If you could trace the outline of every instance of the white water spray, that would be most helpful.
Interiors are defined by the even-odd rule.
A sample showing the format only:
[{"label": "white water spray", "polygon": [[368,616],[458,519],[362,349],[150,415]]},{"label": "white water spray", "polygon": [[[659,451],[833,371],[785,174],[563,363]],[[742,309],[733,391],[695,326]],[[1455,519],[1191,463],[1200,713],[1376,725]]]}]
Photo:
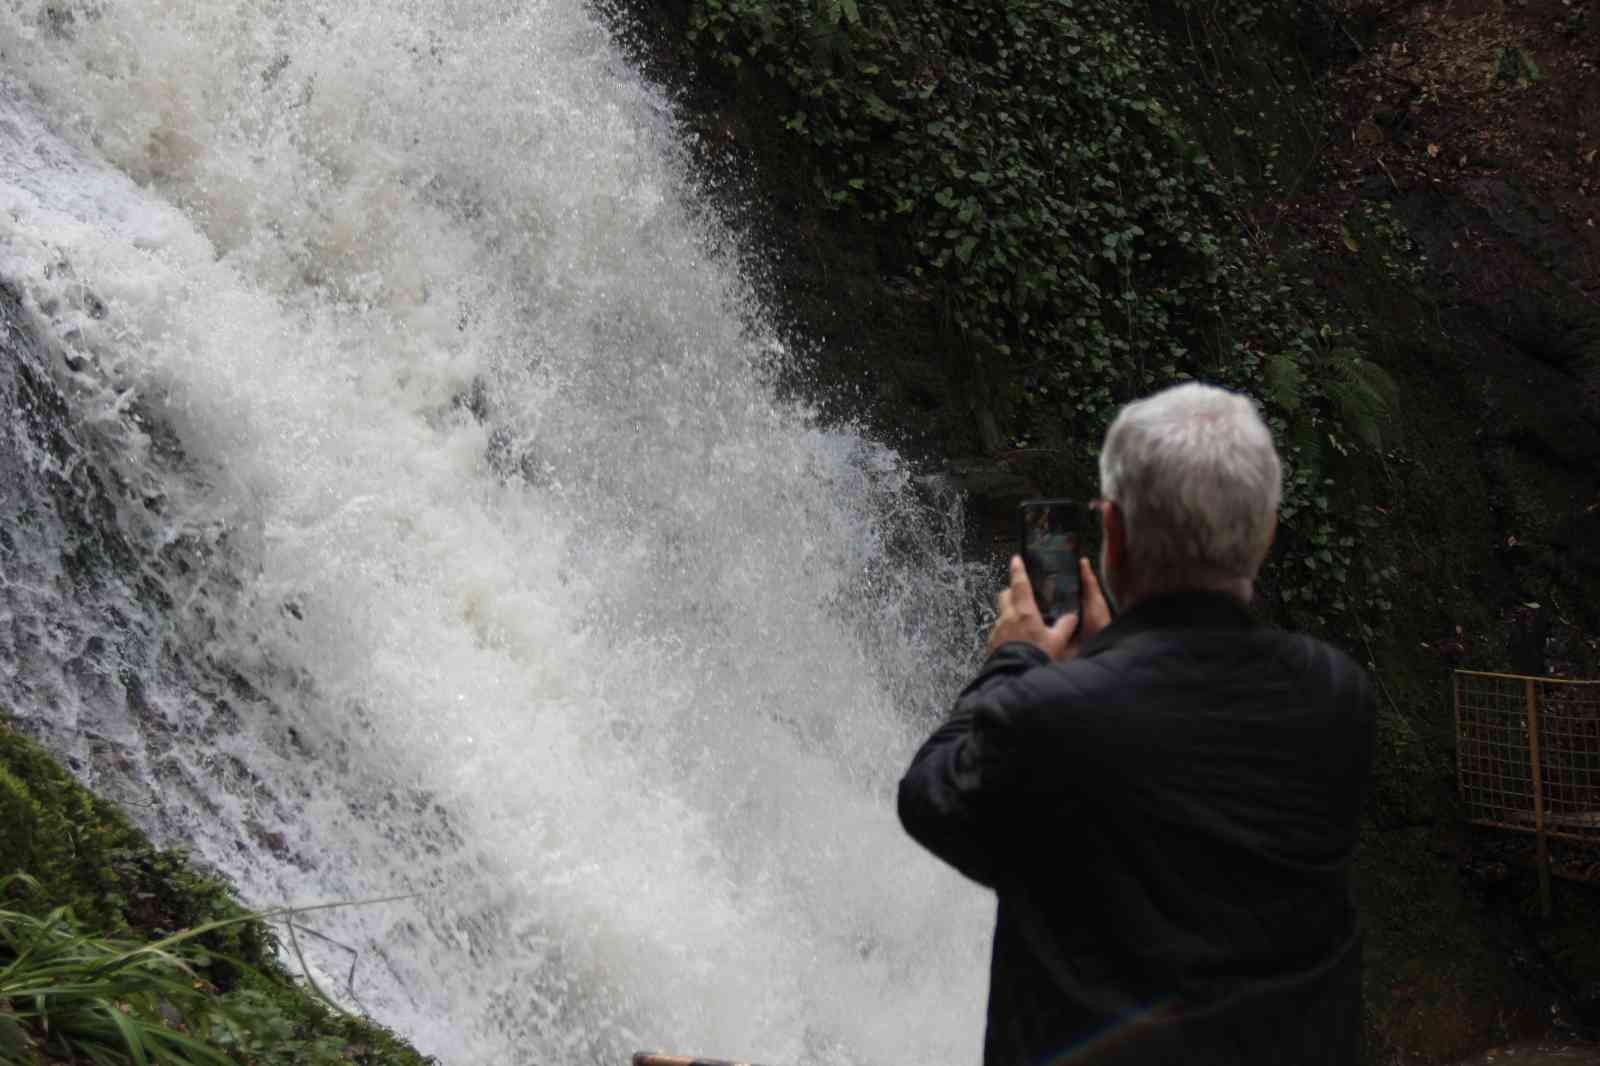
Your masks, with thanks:
[{"label": "white water spray", "polygon": [[[635,1046],[800,1064],[971,1061],[979,1053],[989,904],[905,841],[893,819],[892,786],[931,710],[948,702],[974,634],[952,518],[920,501],[894,454],[774,402],[766,382],[781,353],[712,225],[695,217],[665,105],[622,64],[604,32],[577,1],[7,3],[0,11],[0,277],[19,291],[81,445],[73,460],[16,439],[6,492],[6,672],[0,697],[165,839],[190,844],[260,905],[417,892],[417,899],[319,917],[316,928],[362,953],[350,996],[448,1063],[619,1063]],[[79,573],[62,545],[93,540],[97,520],[138,551]],[[93,483],[115,514],[41,519],[59,486]],[[329,973],[349,964],[325,943],[318,956]]]}]

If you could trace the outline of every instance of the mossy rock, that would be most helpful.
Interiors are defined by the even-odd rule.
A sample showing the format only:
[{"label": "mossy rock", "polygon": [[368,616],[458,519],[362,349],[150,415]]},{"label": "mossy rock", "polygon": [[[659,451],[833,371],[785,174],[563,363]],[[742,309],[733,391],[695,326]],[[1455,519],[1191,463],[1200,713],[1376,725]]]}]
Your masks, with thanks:
[{"label": "mossy rock", "polygon": [[[0,876],[23,871],[39,885],[32,898],[70,908],[81,921],[108,934],[162,936],[198,924],[243,913],[224,884],[193,869],[180,853],[158,850],[119,810],[88,792],[40,746],[13,730],[0,716],[0,805],[6,806],[4,839],[25,845],[0,852]],[[254,967],[271,958],[274,950],[271,934],[257,923],[210,934],[202,941],[209,948]]]},{"label": "mossy rock", "polygon": [[[153,940],[214,921],[238,920],[195,939],[210,957],[203,974],[226,1008],[248,1023],[242,1037],[228,1036],[229,1047],[239,1061],[262,1066],[292,1066],[353,1063],[371,1066],[423,1066],[430,1062],[384,1028],[337,1010],[297,983],[276,961],[276,940],[267,924],[249,917],[226,884],[193,868],[181,852],[158,850],[124,815],[83,788],[40,746],[15,731],[0,712],[0,879],[22,872],[32,881],[13,880],[0,895],[5,908],[41,915],[61,907],[69,908],[81,926],[99,936]],[[0,965],[5,962],[4,945],[0,942]]]}]

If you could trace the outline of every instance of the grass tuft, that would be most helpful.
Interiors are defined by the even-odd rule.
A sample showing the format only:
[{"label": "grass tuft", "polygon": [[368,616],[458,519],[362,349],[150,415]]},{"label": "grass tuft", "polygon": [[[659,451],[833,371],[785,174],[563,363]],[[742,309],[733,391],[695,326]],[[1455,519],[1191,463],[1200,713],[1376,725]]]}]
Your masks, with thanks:
[{"label": "grass tuft", "polygon": [[[205,951],[191,942],[201,928],[154,943],[91,934],[64,906],[40,916],[0,907],[0,1062],[26,1064],[47,1056],[98,1063],[133,1063],[142,1066],[194,1066],[230,1063],[226,1056],[191,1034],[208,1032],[226,1013],[200,972],[210,961]],[[37,890],[38,882],[19,874],[0,880],[0,894],[19,885]]]}]

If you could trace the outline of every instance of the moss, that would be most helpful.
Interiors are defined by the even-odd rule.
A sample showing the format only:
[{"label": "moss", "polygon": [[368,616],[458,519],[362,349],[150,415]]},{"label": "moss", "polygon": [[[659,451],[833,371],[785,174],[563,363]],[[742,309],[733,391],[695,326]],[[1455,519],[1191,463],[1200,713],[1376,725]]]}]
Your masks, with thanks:
[{"label": "moss", "polygon": [[0,876],[4,876],[11,861],[4,857],[15,857],[15,866],[29,865],[28,859],[33,853],[34,814],[35,808],[26,786],[6,769],[0,765]]},{"label": "moss", "polygon": [[[194,869],[181,853],[156,849],[124,815],[83,788],[38,745],[18,733],[0,714],[0,879],[22,872],[38,883],[35,889],[14,881],[7,890],[6,906],[37,914],[66,906],[85,928],[102,936],[154,940],[213,921],[242,918],[247,914],[223,883]],[[242,1041],[218,1033],[238,1061],[267,1066],[353,1062],[370,1066],[420,1066],[427,1061],[388,1031],[368,1021],[332,1010],[299,984],[276,962],[276,942],[269,927],[261,921],[245,920],[197,938],[211,958],[204,972],[228,1012],[245,1022],[247,1037]]]}]

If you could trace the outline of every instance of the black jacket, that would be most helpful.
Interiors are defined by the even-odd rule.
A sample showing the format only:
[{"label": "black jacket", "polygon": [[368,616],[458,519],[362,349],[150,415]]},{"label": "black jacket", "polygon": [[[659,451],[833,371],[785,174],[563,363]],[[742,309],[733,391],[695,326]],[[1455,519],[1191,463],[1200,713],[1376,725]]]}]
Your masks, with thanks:
[{"label": "black jacket", "polygon": [[1342,653],[1319,641],[1255,624],[1242,604],[1222,594],[1191,592],[1142,602],[1089,642],[1074,661],[1054,665],[1033,645],[1009,644],[995,651],[956,703],[953,715],[921,746],[899,787],[899,813],[906,830],[929,850],[998,894],[985,1051],[985,1066],[1040,1066],[1050,1063],[1354,1065],[1360,1056],[1359,944],[1348,877],[1372,756],[1374,709],[1369,676]]}]

